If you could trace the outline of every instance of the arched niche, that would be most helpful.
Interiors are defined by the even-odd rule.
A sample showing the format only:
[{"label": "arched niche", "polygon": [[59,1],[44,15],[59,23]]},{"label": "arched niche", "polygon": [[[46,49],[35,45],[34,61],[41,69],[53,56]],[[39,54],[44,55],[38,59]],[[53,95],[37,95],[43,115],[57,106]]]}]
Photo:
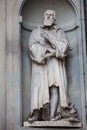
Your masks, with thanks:
[{"label": "arched niche", "polygon": [[65,31],[71,46],[72,50],[69,54],[66,60],[67,75],[68,85],[68,94],[70,99],[73,104],[75,104],[78,110],[80,119],[82,120],[82,108],[78,107],[81,106],[81,91],[80,72],[80,66],[79,55],[81,54],[79,49],[80,43],[79,37],[80,35],[79,31],[80,27],[80,24],[78,20],[79,18],[79,14],[78,9],[73,2],[74,1],[62,0],[61,1],[55,0],[42,0],[44,1],[38,0],[29,0],[24,3],[21,10],[22,21],[21,28],[21,34],[22,52],[22,93],[22,106],[23,120],[26,120],[26,118],[28,115],[30,111],[30,90],[31,72],[31,61],[29,57],[29,51],[28,47],[29,41],[29,37],[31,32],[34,27],[40,24],[42,24],[43,18],[43,14],[46,9],[54,9],[56,12],[56,23]]}]

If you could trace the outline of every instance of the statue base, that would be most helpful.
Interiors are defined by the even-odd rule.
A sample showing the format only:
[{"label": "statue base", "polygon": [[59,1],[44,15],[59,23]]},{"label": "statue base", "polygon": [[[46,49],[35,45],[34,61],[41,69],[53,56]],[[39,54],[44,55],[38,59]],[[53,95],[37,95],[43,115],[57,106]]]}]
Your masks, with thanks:
[{"label": "statue base", "polygon": [[55,121],[36,121],[32,123],[27,122],[29,121],[24,121],[23,123],[24,127],[46,127],[44,128],[49,127],[69,127],[73,128],[71,127],[80,128],[82,127],[82,125],[80,121],[73,120],[71,121],[68,120],[62,119],[61,120]]}]

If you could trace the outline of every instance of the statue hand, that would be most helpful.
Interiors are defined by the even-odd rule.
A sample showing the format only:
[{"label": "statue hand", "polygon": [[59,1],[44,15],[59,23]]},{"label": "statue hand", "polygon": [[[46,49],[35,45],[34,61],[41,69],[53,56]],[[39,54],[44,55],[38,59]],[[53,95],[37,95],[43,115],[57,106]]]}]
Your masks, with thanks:
[{"label": "statue hand", "polygon": [[49,33],[45,30],[42,30],[41,33],[41,37],[42,37],[47,40],[50,44],[52,48],[56,48],[55,42],[55,38]]},{"label": "statue hand", "polygon": [[46,58],[56,56],[56,50],[55,49],[47,48],[46,52],[43,57]]},{"label": "statue hand", "polygon": [[52,48],[47,48],[46,53],[50,53],[54,55],[56,54],[56,50]]},{"label": "statue hand", "polygon": [[44,30],[40,33],[41,37],[42,37],[46,39],[47,40],[51,39],[50,38],[48,33],[46,33],[48,32]]}]

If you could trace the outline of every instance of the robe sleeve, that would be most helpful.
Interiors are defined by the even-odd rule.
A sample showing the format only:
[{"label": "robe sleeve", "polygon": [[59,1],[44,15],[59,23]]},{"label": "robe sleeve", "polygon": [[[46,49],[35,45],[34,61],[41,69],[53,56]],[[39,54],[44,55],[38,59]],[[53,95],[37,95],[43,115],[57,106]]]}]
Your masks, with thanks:
[{"label": "robe sleeve", "polygon": [[59,36],[58,40],[55,40],[56,50],[56,57],[62,59],[66,57],[68,53],[69,49],[70,51],[70,46],[65,34],[62,30],[59,30],[58,35],[59,35],[58,38]]},{"label": "robe sleeve", "polygon": [[41,53],[42,50],[40,50],[45,48],[42,48],[38,39],[39,39],[38,29],[34,29],[36,30],[33,30],[30,36],[29,42],[29,46],[30,58],[35,62],[39,64],[45,64],[45,60],[43,56],[42,54],[41,56],[42,51]]}]

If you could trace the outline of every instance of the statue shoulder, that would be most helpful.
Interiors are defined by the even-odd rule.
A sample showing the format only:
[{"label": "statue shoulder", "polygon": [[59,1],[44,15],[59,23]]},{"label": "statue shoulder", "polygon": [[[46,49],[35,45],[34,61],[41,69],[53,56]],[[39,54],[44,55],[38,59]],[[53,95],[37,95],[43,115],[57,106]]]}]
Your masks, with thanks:
[{"label": "statue shoulder", "polygon": [[32,34],[37,34],[39,30],[39,28],[38,27],[34,27],[31,33]]},{"label": "statue shoulder", "polygon": [[58,32],[59,33],[60,31],[60,33],[64,32],[62,28],[56,25],[54,27],[57,33]]},{"label": "statue shoulder", "polygon": [[57,32],[64,33],[64,30],[60,27],[56,25],[53,27],[55,28]]},{"label": "statue shoulder", "polygon": [[41,25],[37,25],[39,26],[34,27],[32,31],[33,33],[33,31],[37,31],[43,27]]}]

